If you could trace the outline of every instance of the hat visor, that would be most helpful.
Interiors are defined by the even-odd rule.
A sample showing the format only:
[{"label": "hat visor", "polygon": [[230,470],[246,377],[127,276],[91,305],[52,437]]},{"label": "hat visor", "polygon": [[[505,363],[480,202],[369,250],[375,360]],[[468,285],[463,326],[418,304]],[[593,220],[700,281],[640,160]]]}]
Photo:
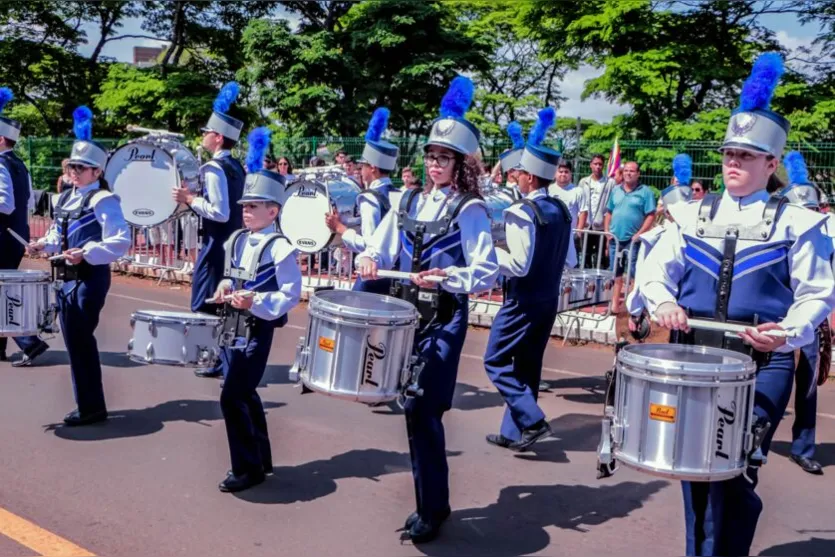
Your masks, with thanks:
[{"label": "hat visor", "polygon": [[727,142],[722,145],[717,151],[722,152],[726,149],[734,149],[746,151],[758,155],[768,155],[772,154],[768,151],[749,144],[738,142]]},{"label": "hat visor", "polygon": [[244,195],[236,204],[242,205],[246,203],[259,202],[270,202],[279,203],[274,199],[261,196],[253,195]]},{"label": "hat visor", "polygon": [[79,165],[91,168],[98,168],[102,167],[98,163],[90,161],[86,159],[75,159],[71,158],[69,161],[69,164]]},{"label": "hat visor", "polygon": [[457,153],[467,156],[469,154],[460,148],[447,143],[435,141],[428,141],[423,148],[426,153],[431,146],[436,146],[445,148]]}]

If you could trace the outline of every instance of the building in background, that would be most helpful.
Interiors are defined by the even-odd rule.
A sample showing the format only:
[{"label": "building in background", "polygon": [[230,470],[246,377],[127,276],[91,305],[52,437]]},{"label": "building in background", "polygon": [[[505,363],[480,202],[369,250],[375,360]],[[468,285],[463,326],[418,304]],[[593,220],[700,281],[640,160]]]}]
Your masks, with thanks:
[{"label": "building in background", "polygon": [[165,51],[165,47],[163,47],[133,46],[133,64],[139,67],[150,67],[156,65],[160,55]]}]

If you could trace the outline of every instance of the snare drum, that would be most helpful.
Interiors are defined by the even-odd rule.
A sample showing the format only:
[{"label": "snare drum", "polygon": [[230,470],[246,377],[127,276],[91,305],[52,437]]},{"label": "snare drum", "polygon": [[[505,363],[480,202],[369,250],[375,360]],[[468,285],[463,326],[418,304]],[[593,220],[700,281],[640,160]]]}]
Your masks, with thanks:
[{"label": "snare drum", "polygon": [[578,269],[566,269],[563,275],[565,282],[563,291],[567,293],[567,308],[574,309],[590,305],[595,302],[595,293],[596,285],[594,277],[584,270]]},{"label": "snare drum", "polygon": [[413,341],[418,322],[418,311],[408,302],[387,296],[363,292],[331,290],[314,293],[311,297],[309,307],[310,320],[306,337],[301,338],[291,376],[298,375],[304,385],[313,390],[336,398],[365,403],[387,402],[397,399],[410,379],[410,366]]},{"label": "snare drum", "polygon": [[132,225],[149,227],[158,225],[168,220],[177,213],[178,205],[171,195],[173,188],[185,185],[192,193],[199,194],[201,190],[199,179],[200,161],[182,144],[171,136],[152,135],[136,139],[116,149],[108,161],[105,171],[105,178],[114,192],[120,198],[125,220]]},{"label": "snare drum", "polygon": [[315,175],[303,174],[285,190],[284,201],[279,214],[279,224],[283,234],[289,239],[295,248],[304,253],[316,253],[327,248],[332,244],[335,234],[325,225],[325,215],[335,209],[346,226],[355,228],[359,226],[359,220],[355,215],[356,200],[362,189],[345,174],[329,168],[322,168],[323,172]]},{"label": "snare drum", "polygon": [[220,318],[212,315],[186,312],[139,310],[131,315],[131,324],[133,335],[128,344],[128,355],[131,360],[141,363],[189,367],[209,367],[215,364],[220,354],[220,342],[222,323]]},{"label": "snare drum", "polygon": [[753,416],[756,366],[748,355],[711,347],[668,344],[627,345],[618,352],[614,414],[611,420],[611,442],[614,456],[620,463],[652,475],[690,481],[722,481],[740,475],[746,467],[746,457],[752,446],[751,428]]},{"label": "snare drum", "polygon": [[37,270],[1,270],[0,275],[0,299],[2,303],[2,315],[0,315],[0,337],[15,337],[35,335],[41,332],[55,332],[56,314],[54,300],[54,291],[51,285],[49,272]]}]

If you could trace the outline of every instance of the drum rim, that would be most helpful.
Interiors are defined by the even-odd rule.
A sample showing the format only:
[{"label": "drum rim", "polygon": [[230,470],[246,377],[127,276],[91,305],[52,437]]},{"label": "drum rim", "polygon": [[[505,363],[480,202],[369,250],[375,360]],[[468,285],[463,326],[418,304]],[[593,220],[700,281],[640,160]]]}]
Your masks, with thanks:
[{"label": "drum rim", "polygon": [[[158,323],[189,325],[199,324],[212,325],[218,325],[221,321],[221,317],[203,314],[196,314],[187,322],[183,322],[181,317],[180,319],[170,315],[161,316],[157,315],[153,315],[148,313],[157,310],[137,310],[131,314],[131,319],[137,321],[152,321]],[[140,317],[145,317],[150,319],[140,319]],[[188,312],[182,312],[183,315],[190,313]],[[170,312],[173,313],[180,313],[178,312]]]},{"label": "drum rim", "polygon": [[[49,271],[34,269],[7,269],[5,270],[0,270],[0,284],[16,284],[27,283],[50,282],[51,276]],[[25,277],[26,280],[14,280],[12,280]],[[4,274],[8,274],[9,276],[5,278]]]},{"label": "drum rim", "polygon": [[[642,371],[661,373],[678,376],[690,374],[697,375],[716,375],[717,371],[721,373],[744,375],[754,374],[756,370],[756,365],[750,356],[729,350],[705,346],[656,343],[652,344],[634,344],[626,346],[618,352],[617,363]],[[670,345],[688,352],[712,353],[719,356],[738,359],[733,363],[717,363],[705,364],[688,361],[686,369],[670,365],[671,361],[638,353],[642,350],[653,347],[665,347],[669,349]]]},{"label": "drum rim", "polygon": [[[380,319],[392,322],[406,324],[417,323],[418,317],[417,309],[406,301],[388,295],[357,291],[331,290],[312,293],[310,297],[309,310],[312,316],[314,311],[321,311],[327,317],[342,319]],[[379,310],[340,309],[346,307],[328,299],[329,293],[357,295],[361,297],[384,297],[384,301],[398,305],[401,309],[397,314],[390,311]]]},{"label": "drum rim", "polygon": [[653,475],[670,479],[689,481],[717,482],[735,478],[743,473],[745,468],[745,464],[737,468],[714,472],[708,474],[690,473],[684,473],[673,471],[667,468],[660,468],[646,464],[639,463],[635,461],[633,456],[625,454],[621,447],[613,448],[613,455],[618,462],[630,468]]}]

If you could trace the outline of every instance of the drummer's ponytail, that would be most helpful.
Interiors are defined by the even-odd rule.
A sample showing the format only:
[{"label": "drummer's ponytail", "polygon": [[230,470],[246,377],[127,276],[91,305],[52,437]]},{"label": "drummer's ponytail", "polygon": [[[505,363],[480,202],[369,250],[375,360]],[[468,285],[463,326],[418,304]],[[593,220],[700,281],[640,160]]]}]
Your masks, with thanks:
[{"label": "drummer's ponytail", "polygon": [[99,188],[106,191],[110,192],[112,190],[111,189],[103,174],[99,177]]}]

